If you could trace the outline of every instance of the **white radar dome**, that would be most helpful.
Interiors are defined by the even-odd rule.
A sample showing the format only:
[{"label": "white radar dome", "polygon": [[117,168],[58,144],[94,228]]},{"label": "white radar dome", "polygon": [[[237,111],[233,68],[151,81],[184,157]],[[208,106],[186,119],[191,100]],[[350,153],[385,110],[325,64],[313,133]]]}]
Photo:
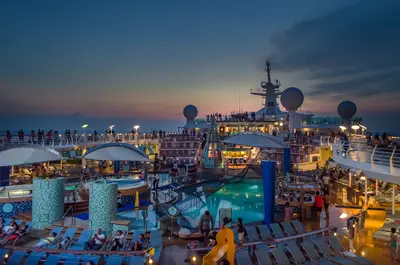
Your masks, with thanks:
[{"label": "white radar dome", "polygon": [[193,105],[188,105],[184,108],[183,113],[186,119],[190,120],[194,120],[197,116],[198,112],[197,107],[196,107]]},{"label": "white radar dome", "polygon": [[295,87],[290,87],[283,91],[281,95],[280,99],[282,106],[288,110],[289,111],[295,111],[303,104],[304,100],[304,96],[301,90]]},{"label": "white radar dome", "polygon": [[355,103],[351,101],[342,101],[339,105],[338,104],[337,111],[339,115],[342,119],[348,120],[352,118],[356,113],[357,111],[357,107]]}]

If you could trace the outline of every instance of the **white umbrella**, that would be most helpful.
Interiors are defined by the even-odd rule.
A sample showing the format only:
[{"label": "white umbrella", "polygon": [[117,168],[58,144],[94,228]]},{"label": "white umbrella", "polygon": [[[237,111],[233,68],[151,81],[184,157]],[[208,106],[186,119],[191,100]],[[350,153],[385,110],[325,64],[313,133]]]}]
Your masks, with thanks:
[{"label": "white umbrella", "polygon": [[82,158],[90,160],[96,160],[100,161],[104,160],[117,161],[135,161],[146,162],[150,161],[142,150],[131,145],[126,144],[122,143],[112,143],[108,144],[105,144],[97,146],[89,150],[84,154]]},{"label": "white umbrella", "polygon": [[0,167],[7,166],[30,164],[45,162],[50,161],[54,161],[61,160],[62,158],[59,153],[53,149],[41,146],[35,145],[8,145],[10,146],[5,146],[0,149]]}]

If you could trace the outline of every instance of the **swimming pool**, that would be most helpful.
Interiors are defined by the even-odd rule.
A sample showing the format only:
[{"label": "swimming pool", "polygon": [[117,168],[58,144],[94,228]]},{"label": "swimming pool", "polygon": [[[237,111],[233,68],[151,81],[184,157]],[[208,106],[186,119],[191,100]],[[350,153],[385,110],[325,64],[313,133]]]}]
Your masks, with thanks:
[{"label": "swimming pool", "polygon": [[261,179],[247,179],[237,184],[230,184],[225,186],[220,190],[205,198],[206,204],[202,206],[199,210],[189,213],[183,215],[199,220],[200,217],[207,209],[214,218],[215,222],[219,222],[219,208],[232,208],[232,218],[234,221],[241,217],[244,223],[258,222],[264,219],[263,198],[263,188]]}]

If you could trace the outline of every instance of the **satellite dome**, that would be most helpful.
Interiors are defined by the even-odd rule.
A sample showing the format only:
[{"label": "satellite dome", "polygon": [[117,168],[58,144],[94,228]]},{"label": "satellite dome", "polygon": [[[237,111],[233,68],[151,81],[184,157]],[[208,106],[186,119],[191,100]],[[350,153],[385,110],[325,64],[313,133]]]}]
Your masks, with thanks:
[{"label": "satellite dome", "polygon": [[356,113],[357,111],[357,107],[354,102],[350,101],[342,101],[339,105],[338,104],[337,111],[339,115],[342,119],[347,120],[351,119]]},{"label": "satellite dome", "polygon": [[194,120],[197,116],[198,112],[197,108],[193,105],[188,105],[184,108],[183,113],[186,118],[186,119],[190,120]]},{"label": "satellite dome", "polygon": [[304,96],[301,90],[295,87],[290,87],[283,91],[281,95],[280,100],[283,107],[290,111],[294,111],[298,109],[303,103],[304,99]]}]

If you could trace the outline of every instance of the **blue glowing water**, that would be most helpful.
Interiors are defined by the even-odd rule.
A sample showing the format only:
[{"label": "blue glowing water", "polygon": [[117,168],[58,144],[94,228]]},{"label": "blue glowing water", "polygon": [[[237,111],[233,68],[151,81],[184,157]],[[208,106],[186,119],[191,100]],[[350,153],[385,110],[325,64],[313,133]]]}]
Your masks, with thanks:
[{"label": "blue glowing water", "polygon": [[187,216],[198,220],[203,213],[207,210],[210,212],[216,222],[219,223],[219,208],[232,208],[232,218],[234,222],[240,217],[242,218],[244,223],[249,223],[261,221],[264,219],[263,199],[263,191],[262,180],[258,179],[246,179],[240,183],[227,185],[218,191],[206,198],[206,204],[198,210],[187,214]]}]

